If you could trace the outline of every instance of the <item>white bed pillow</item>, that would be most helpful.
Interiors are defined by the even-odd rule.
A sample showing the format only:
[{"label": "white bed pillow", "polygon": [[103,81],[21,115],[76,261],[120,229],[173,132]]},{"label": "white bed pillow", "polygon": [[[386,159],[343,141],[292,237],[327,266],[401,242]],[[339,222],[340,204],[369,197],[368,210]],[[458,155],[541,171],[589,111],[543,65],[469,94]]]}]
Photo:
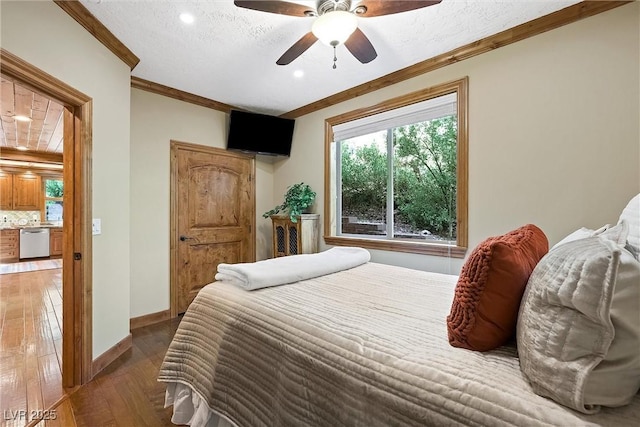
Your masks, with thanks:
[{"label": "white bed pillow", "polygon": [[627,238],[628,243],[627,247],[636,259],[640,260],[640,194],[638,194],[629,202],[620,215],[619,222],[623,220],[627,222],[629,229],[629,234]]},{"label": "white bed pillow", "polygon": [[591,229],[583,227],[573,232],[565,237],[560,241],[554,245],[551,249],[552,250],[563,244],[571,242],[577,240],[590,237],[596,236],[601,234],[605,231],[611,227],[610,224],[607,224],[602,227],[596,230]]},{"label": "white bed pillow", "polygon": [[537,394],[548,397],[564,405],[585,413],[597,412],[601,405],[614,407],[628,404],[640,388],[640,264],[623,246],[628,233],[625,220],[600,235],[570,242],[553,249],[538,263],[529,280],[520,309],[517,327],[517,340],[521,369]]}]

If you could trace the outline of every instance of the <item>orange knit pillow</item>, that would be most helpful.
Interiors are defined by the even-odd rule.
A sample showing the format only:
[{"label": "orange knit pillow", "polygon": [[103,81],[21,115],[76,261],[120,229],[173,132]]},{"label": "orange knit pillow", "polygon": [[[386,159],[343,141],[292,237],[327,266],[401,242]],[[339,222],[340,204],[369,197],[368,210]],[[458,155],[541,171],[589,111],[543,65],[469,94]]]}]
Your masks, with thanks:
[{"label": "orange knit pillow", "polygon": [[463,267],[456,286],[455,294],[450,313],[447,319],[447,326],[449,341],[452,346],[481,351],[491,350],[505,344],[515,333],[520,302],[529,277],[537,263],[548,251],[548,241],[543,231],[534,225],[529,224],[501,236],[491,237],[480,243],[472,252]]}]

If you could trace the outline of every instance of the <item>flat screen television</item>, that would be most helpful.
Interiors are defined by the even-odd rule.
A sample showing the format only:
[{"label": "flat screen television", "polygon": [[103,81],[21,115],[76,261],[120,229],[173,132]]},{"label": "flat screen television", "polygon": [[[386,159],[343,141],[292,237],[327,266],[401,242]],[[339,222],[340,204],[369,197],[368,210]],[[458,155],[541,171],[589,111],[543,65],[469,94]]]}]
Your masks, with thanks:
[{"label": "flat screen television", "polygon": [[227,142],[227,149],[260,154],[278,156],[289,156],[291,148],[294,125],[295,120],[262,114],[235,110],[232,110],[230,114],[229,132]]}]

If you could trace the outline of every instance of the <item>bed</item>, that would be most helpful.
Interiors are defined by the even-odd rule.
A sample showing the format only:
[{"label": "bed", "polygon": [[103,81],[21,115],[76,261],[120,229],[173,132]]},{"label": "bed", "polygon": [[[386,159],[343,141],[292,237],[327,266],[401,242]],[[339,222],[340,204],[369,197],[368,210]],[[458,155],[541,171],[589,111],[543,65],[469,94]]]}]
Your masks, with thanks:
[{"label": "bed", "polygon": [[593,416],[580,413],[535,394],[520,368],[515,341],[493,350],[482,352],[453,347],[447,339],[447,320],[458,276],[438,274],[368,262],[354,268],[289,284],[250,291],[222,282],[215,282],[203,288],[185,314],[165,357],[157,379],[167,384],[166,404],[174,406],[173,422],[179,424],[222,426],[418,426],[432,425],[511,426],[563,425],[637,426],[640,419],[640,396],[635,395],[630,405],[618,408],[604,408]]}]

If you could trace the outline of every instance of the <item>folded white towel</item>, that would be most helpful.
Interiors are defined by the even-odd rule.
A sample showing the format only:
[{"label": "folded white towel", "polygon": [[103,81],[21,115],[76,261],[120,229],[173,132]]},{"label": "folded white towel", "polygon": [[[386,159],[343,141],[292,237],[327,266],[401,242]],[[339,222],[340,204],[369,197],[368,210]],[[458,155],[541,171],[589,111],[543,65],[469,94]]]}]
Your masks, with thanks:
[{"label": "folded white towel", "polygon": [[304,254],[281,257],[250,263],[226,264],[222,263],[218,265],[218,271],[214,278],[218,281],[225,281],[241,287],[247,290],[251,290],[291,283],[324,275],[352,268],[370,261],[370,254],[367,250],[357,247],[335,247],[326,251],[315,254]]}]

